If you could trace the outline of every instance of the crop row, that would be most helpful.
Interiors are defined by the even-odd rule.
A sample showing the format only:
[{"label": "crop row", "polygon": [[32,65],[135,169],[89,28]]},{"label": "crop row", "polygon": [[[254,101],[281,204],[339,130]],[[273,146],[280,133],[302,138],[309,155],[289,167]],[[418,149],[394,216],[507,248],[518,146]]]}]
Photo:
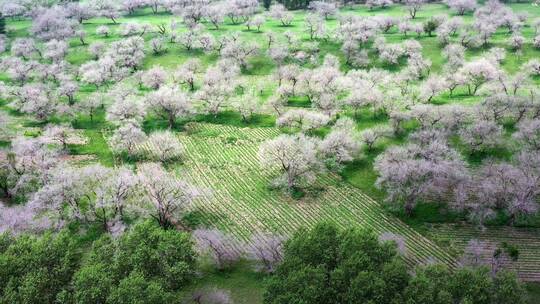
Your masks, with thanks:
[{"label": "crop row", "polygon": [[404,237],[407,249],[406,259],[409,264],[423,263],[434,259],[453,266],[457,265],[454,258],[435,244],[399,220],[386,214],[378,203],[364,194],[359,190],[341,181],[335,175],[321,176],[314,187],[318,193],[309,194],[302,200],[296,201],[276,190],[269,190],[268,185],[275,172],[261,169],[257,156],[259,143],[277,135],[279,131],[273,128],[243,128],[206,124],[193,124],[189,126],[189,135],[181,134],[180,138],[186,149],[186,154],[183,164],[178,167],[180,176],[203,188],[211,189],[211,194],[198,202],[195,207],[202,212],[202,225],[215,227],[232,234],[242,240],[249,241],[252,234],[260,232],[271,232],[289,236],[300,227],[309,227],[322,220],[332,221],[345,228],[358,226],[372,229],[375,233],[391,232]]},{"label": "crop row", "polygon": [[481,255],[484,262],[489,263],[495,249],[505,243],[516,246],[519,252],[518,260],[514,262],[510,261],[504,263],[506,267],[510,268],[516,271],[522,279],[530,281],[540,281],[540,229],[509,227],[489,227],[485,229],[479,229],[470,225],[455,225],[445,224],[430,228],[430,232],[435,238],[451,240],[456,247],[461,250],[465,250],[470,240],[475,239],[480,241],[484,247]]}]

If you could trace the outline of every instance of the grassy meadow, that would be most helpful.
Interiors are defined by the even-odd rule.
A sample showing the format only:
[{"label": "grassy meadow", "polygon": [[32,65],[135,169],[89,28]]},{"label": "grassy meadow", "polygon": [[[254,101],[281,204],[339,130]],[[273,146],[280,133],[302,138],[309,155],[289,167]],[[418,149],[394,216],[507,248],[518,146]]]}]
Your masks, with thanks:
[{"label": "grassy meadow", "polygon": [[[388,147],[407,143],[406,134],[401,137],[381,140],[371,151],[362,151],[362,157],[346,165],[340,173],[330,173],[319,177],[315,185],[299,199],[293,199],[267,186],[275,173],[261,171],[257,157],[258,144],[285,132],[275,126],[275,115],[270,111],[258,112],[250,122],[244,122],[239,113],[229,108],[216,116],[199,114],[191,119],[177,122],[174,129],[186,150],[185,157],[176,163],[168,164],[168,168],[198,186],[212,190],[212,194],[197,204],[184,219],[193,227],[206,226],[218,228],[247,241],[254,232],[270,231],[290,235],[299,227],[313,225],[320,220],[333,221],[342,227],[363,226],[378,232],[392,232],[403,235],[407,241],[407,259],[408,264],[425,263],[433,259],[454,266],[468,239],[479,236],[493,242],[527,243],[521,250],[523,257],[520,271],[526,279],[540,279],[540,232],[540,216],[520,223],[526,229],[496,227],[505,221],[503,214],[491,222],[487,232],[479,232],[476,227],[465,224],[454,227],[452,223],[461,222],[464,216],[433,205],[420,204],[411,218],[391,209],[384,203],[385,193],[375,187],[376,173],[373,169],[373,160]],[[87,35],[84,46],[78,39],[71,39],[67,60],[75,67],[93,59],[88,50],[88,45],[98,41],[108,43],[122,38],[117,32],[122,23],[131,22],[167,25],[180,18],[164,12],[154,14],[149,8],[137,10],[133,15],[121,17],[114,25],[109,19],[97,18],[83,22]],[[127,161],[110,150],[107,141],[113,127],[105,118],[105,111],[100,109],[91,122],[87,115],[76,115],[71,124],[85,139],[85,144],[70,144],[69,153],[83,162],[99,162],[107,166],[117,166]],[[235,303],[262,303],[264,275],[253,272],[249,263],[242,263],[227,272],[206,271],[194,285],[193,289],[218,287],[231,290]],[[259,31],[249,30],[242,24],[232,25],[228,20],[217,30],[210,24],[204,24],[210,34],[217,36],[238,32],[241,39],[257,42],[264,51],[267,43],[265,33],[276,32],[279,41],[285,31],[292,31],[306,41],[310,39],[304,28],[305,11],[295,11],[293,25],[284,27],[277,21],[268,18]],[[166,43],[166,53],[154,55],[148,45],[143,70],[158,65],[172,71],[190,58],[199,58],[205,67],[213,65],[220,58],[216,52],[206,53],[199,50],[187,51],[177,44]],[[529,23],[522,31],[526,41],[521,54],[515,54],[506,43],[508,32],[499,28],[488,47],[500,47],[506,49],[507,55],[501,66],[510,73],[516,73],[523,64],[533,58],[540,58],[540,50],[533,47],[534,30]],[[250,66],[242,71],[241,77],[250,85],[261,88],[260,98],[263,103],[273,94],[277,87],[273,74],[277,66],[265,55],[259,55],[250,60]],[[424,57],[432,61],[432,73],[442,73],[445,62],[436,36],[410,34],[406,37],[393,27],[385,36],[389,43],[397,43],[412,37],[422,44]],[[13,133],[36,136],[45,124],[11,109],[6,100],[0,100],[0,110],[5,111],[11,116]],[[375,114],[370,109],[363,109],[356,117],[351,111],[345,114],[354,117],[358,131],[388,124],[388,117]],[[408,14],[402,6],[395,5],[385,9],[369,10],[362,6],[341,9],[341,13],[365,16],[388,15],[399,17]],[[479,96],[470,97],[458,89],[451,97],[447,92],[438,96],[431,102],[440,105],[454,103],[473,105],[481,100]],[[341,71],[349,71],[338,43],[322,39],[320,43],[320,62],[329,53],[341,59]],[[24,19],[9,19],[7,23],[8,38],[27,37],[31,21]],[[414,22],[422,22],[431,17],[440,14],[454,15],[444,4],[429,4],[422,8]],[[508,4],[516,12],[528,12],[530,21],[540,17],[540,8],[527,3]],[[151,115],[143,123],[145,133],[167,128],[167,122]],[[473,166],[489,156],[508,160],[513,152],[504,150],[487,155],[473,155],[466,160]],[[83,84],[75,100],[80,100],[97,89],[93,86]],[[107,38],[96,35],[96,28],[101,25],[108,25],[113,33]],[[369,53],[373,60],[370,67],[398,70],[404,66],[388,67],[376,60],[376,54]],[[308,101],[301,98],[289,101],[289,108],[310,106]],[[466,50],[468,59],[478,56],[487,49]],[[328,19],[327,25],[331,30],[337,26],[337,19]],[[532,295],[538,295],[538,287],[532,283],[529,287]],[[53,117],[52,122],[72,121],[67,117]],[[158,33],[147,33],[143,38],[149,42]],[[9,146],[9,140],[1,139],[0,148]],[[463,16],[464,22],[472,22],[471,14]],[[514,126],[508,126],[505,130],[509,138]],[[0,80],[10,82],[7,76],[0,74]],[[329,131],[325,128],[316,131],[322,135]],[[183,23],[178,31],[186,31]],[[408,126],[409,132],[415,126]]]}]

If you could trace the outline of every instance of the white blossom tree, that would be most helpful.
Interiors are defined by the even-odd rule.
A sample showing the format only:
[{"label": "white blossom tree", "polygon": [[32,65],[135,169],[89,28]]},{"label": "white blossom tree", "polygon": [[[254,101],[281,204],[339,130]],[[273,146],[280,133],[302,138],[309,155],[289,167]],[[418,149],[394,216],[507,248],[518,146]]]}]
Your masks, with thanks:
[{"label": "white blossom tree", "polygon": [[483,151],[497,147],[501,144],[502,134],[502,127],[497,124],[496,122],[487,120],[478,120],[473,123],[460,130],[460,135],[462,140],[472,152]]},{"label": "white blossom tree", "polygon": [[93,122],[97,111],[104,106],[105,98],[103,94],[98,92],[96,92],[87,96],[81,100],[75,105],[78,111],[89,116],[91,122]]},{"label": "white blossom tree", "polygon": [[68,50],[68,46],[67,42],[59,40],[53,39],[49,41],[44,44],[45,49],[43,53],[43,57],[47,59],[51,59],[51,60],[56,62],[64,59],[64,58],[67,54]]},{"label": "white blossom tree", "polygon": [[[345,92],[345,84],[346,80],[341,73],[334,58],[326,56],[325,59],[326,64],[318,68],[312,70],[310,69],[304,70],[299,77],[299,90],[313,105],[329,115],[333,115],[339,108],[341,103],[337,96]],[[331,59],[327,61],[326,59]]]},{"label": "white blossom tree", "polygon": [[111,33],[109,26],[101,25],[96,28],[96,34],[100,36],[104,36],[106,39]]},{"label": "white blossom tree", "polygon": [[474,61],[468,62],[457,72],[461,74],[465,77],[468,89],[470,95],[475,95],[478,90],[481,86],[487,82],[496,78],[499,72],[499,68],[491,62],[486,59],[482,58]]},{"label": "white blossom tree", "polygon": [[165,1],[159,0],[149,0],[145,2],[147,3],[146,4],[150,6],[152,10],[153,13],[156,14],[158,13],[160,7],[165,5]]},{"label": "white blossom tree", "polygon": [[222,232],[216,229],[196,229],[193,233],[199,251],[204,254],[208,254],[217,268],[221,270],[231,266],[240,260],[242,253],[238,248],[240,246],[240,242],[233,236]]},{"label": "white blossom tree", "polygon": [[40,138],[34,138],[16,137],[11,142],[11,149],[6,153],[4,152],[0,153],[0,187],[3,192],[3,196],[8,198],[19,197],[24,198],[35,191],[44,183],[50,171],[58,165],[60,153],[59,150],[49,145]]},{"label": "white blossom tree", "polygon": [[221,56],[225,58],[229,58],[234,60],[239,65],[243,68],[248,68],[248,61],[251,57],[255,56],[259,53],[260,49],[258,45],[251,42],[231,41],[225,45],[221,51]]},{"label": "white blossom tree", "polygon": [[135,175],[128,168],[110,169],[98,164],[81,167],[65,166],[52,171],[45,185],[35,193],[29,204],[41,213],[45,213],[50,218],[57,221],[76,220],[86,223],[99,223],[105,231],[118,233],[118,226],[122,224],[122,219],[124,212],[132,197],[136,192],[136,186],[138,182]]},{"label": "white blossom tree", "polygon": [[54,7],[35,10],[35,15],[32,21],[32,25],[29,32],[36,37],[43,40],[53,40],[51,39],[64,40],[73,37],[79,25],[77,21],[70,19],[66,10],[61,6],[52,6]]},{"label": "white blossom tree", "polygon": [[35,83],[27,84],[22,87],[12,88],[8,91],[13,100],[10,105],[21,112],[33,115],[40,120],[46,120],[58,110],[58,97],[50,87],[43,84]]},{"label": "white blossom tree", "polygon": [[138,151],[138,147],[146,142],[147,138],[146,134],[142,131],[139,124],[132,121],[128,121],[119,126],[112,134],[108,141],[112,151],[116,153],[123,153],[125,152],[128,156],[132,157],[136,155]]},{"label": "white blossom tree", "polygon": [[167,120],[170,129],[173,127],[176,120],[180,117],[185,117],[189,115],[193,112],[193,107],[190,98],[183,92],[177,88],[169,86],[162,86],[157,91],[149,93],[146,98],[147,107],[159,116]]},{"label": "white blossom tree", "polygon": [[1,8],[1,14],[5,17],[9,17],[13,18],[18,17],[20,18],[27,10],[27,8],[19,3],[11,2],[7,2],[3,4]]},{"label": "white blossom tree", "polygon": [[261,145],[259,149],[259,159],[263,167],[267,170],[278,170],[282,175],[274,181],[274,185],[278,187],[285,187],[288,191],[292,191],[304,185],[307,185],[313,182],[317,173],[322,169],[322,165],[317,155],[316,143],[308,137],[295,135],[281,135],[274,139],[269,140]]},{"label": "white blossom tree", "polygon": [[368,151],[372,151],[376,143],[380,141],[382,139],[390,134],[390,129],[386,127],[379,127],[381,126],[373,128],[367,129],[365,130],[360,133],[360,139],[365,145]]},{"label": "white blossom tree", "polygon": [[331,2],[317,1],[311,1],[309,4],[309,8],[314,11],[319,15],[326,19],[337,14],[337,8],[336,4]]},{"label": "white blossom tree", "polygon": [[231,0],[226,2],[226,11],[231,23],[236,24],[240,23],[240,19],[241,20],[246,23],[255,13],[259,5],[258,0]]},{"label": "white blossom tree", "polygon": [[525,42],[525,37],[518,33],[514,33],[508,40],[508,44],[514,51],[518,51],[522,50],[523,46]]},{"label": "white blossom tree", "polygon": [[419,201],[440,203],[460,184],[465,180],[467,171],[464,163],[457,152],[449,147],[445,142],[439,139],[425,144],[412,143],[404,147],[392,147],[388,149],[375,160],[374,168],[380,174],[375,185],[386,190],[388,194],[387,201],[405,209],[406,214],[411,215],[416,205]]},{"label": "white blossom tree", "polygon": [[122,0],[120,3],[120,4],[123,8],[125,12],[126,10],[128,14],[131,15],[135,12],[135,10],[141,7],[146,4],[145,1],[139,0]]},{"label": "white blossom tree", "polygon": [[354,121],[347,121],[346,119],[342,119],[336,123],[336,124],[330,133],[320,142],[319,147],[320,151],[332,162],[334,162],[338,165],[342,163],[352,161],[358,154],[360,147],[358,142],[357,135],[354,131]]},{"label": "white blossom tree", "polygon": [[91,1],[90,2],[91,6],[96,10],[97,15],[110,19],[115,25],[117,23],[116,19],[120,18],[121,9],[118,3],[113,1],[103,0],[93,0]]},{"label": "white blossom tree", "polygon": [[425,3],[425,0],[405,0],[404,3],[409,14],[412,19],[415,19],[418,12],[422,7]]},{"label": "white blossom tree", "polygon": [[376,7],[385,8],[393,4],[393,1],[391,0],[366,0],[365,4],[368,9],[371,10]]},{"label": "white blossom tree", "polygon": [[120,98],[113,103],[107,110],[107,120],[120,125],[126,122],[134,122],[138,123],[142,121],[146,114],[146,108],[144,102],[140,98],[136,97],[129,96],[125,98]]},{"label": "white blossom tree", "polygon": [[310,111],[302,109],[291,109],[284,113],[277,119],[276,124],[281,127],[298,128],[304,132],[308,132],[326,125],[330,122],[330,117],[322,113],[314,111]]},{"label": "white blossom tree", "polygon": [[233,107],[241,114],[243,122],[247,122],[251,120],[254,114],[258,112],[261,107],[260,99],[257,93],[257,89],[251,89],[235,99],[233,102]]},{"label": "white blossom tree", "polygon": [[219,29],[220,26],[224,21],[226,13],[226,8],[224,4],[220,2],[217,2],[207,7],[205,14],[206,19],[214,26],[216,30]]},{"label": "white blossom tree", "polygon": [[71,18],[76,20],[81,24],[85,21],[95,17],[96,13],[94,9],[89,3],[71,2],[66,5],[67,15]]},{"label": "white blossom tree", "polygon": [[305,18],[304,23],[306,31],[312,41],[315,38],[321,38],[325,35],[327,30],[325,24],[324,20],[320,15],[314,14],[308,14]]},{"label": "white blossom tree", "polygon": [[540,120],[536,119],[532,120],[524,120],[518,124],[518,131],[513,134],[513,138],[517,140],[527,148],[534,151],[540,151]]},{"label": "white blossom tree", "polygon": [[154,163],[143,163],[138,166],[137,175],[144,195],[140,201],[140,206],[138,211],[144,215],[149,215],[157,221],[162,228],[169,229],[181,224],[180,219],[181,215],[187,211],[193,201],[202,194],[200,191],[191,185],[178,178],[172,173],[167,172],[160,164]]},{"label": "white blossom tree", "polygon": [[103,54],[105,51],[106,47],[105,43],[98,41],[99,42],[95,42],[89,45],[88,50],[89,53],[92,54],[95,60],[99,59]]},{"label": "white blossom tree", "polygon": [[257,15],[252,18],[249,19],[245,24],[249,32],[252,28],[256,28],[258,33],[259,32],[261,27],[265,22],[266,21],[263,15]]},{"label": "white blossom tree", "polygon": [[151,39],[150,41],[150,45],[154,54],[157,55],[158,55],[167,51],[167,47],[166,49],[164,38],[160,37],[159,37]]},{"label": "white blossom tree", "polygon": [[11,47],[11,54],[14,56],[21,57],[24,59],[28,59],[36,55],[42,58],[42,51],[38,47],[34,39],[30,38],[17,38],[13,40]]},{"label": "white blossom tree", "polygon": [[215,117],[223,107],[227,105],[236,87],[236,78],[240,71],[239,66],[229,60],[224,60],[219,62],[215,66],[208,68],[203,78],[203,83],[202,87],[194,96],[195,99],[201,101],[204,105],[208,113],[213,114]]},{"label": "white blossom tree", "polygon": [[140,146],[138,153],[141,154],[140,156],[151,161],[158,161],[162,163],[166,162],[180,159],[183,154],[184,150],[183,146],[177,136],[173,132],[169,131],[157,131],[150,134],[143,145]]},{"label": "white blossom tree", "polygon": [[201,72],[202,68],[201,63],[199,59],[190,59],[187,61],[174,72],[173,77],[174,81],[181,84],[188,84],[190,91],[195,91],[195,83],[197,76],[197,74]]},{"label": "white blossom tree", "polygon": [[200,0],[198,1],[179,2],[178,4],[172,3],[171,7],[171,11],[176,15],[181,15],[183,18],[185,23],[189,25],[197,24],[201,21],[204,16],[208,6],[210,2],[209,0]]},{"label": "white blossom tree", "polygon": [[9,130],[10,120],[10,116],[3,112],[0,112],[0,138],[5,139],[7,138],[9,133],[11,133],[11,130]]},{"label": "white blossom tree", "polygon": [[147,87],[152,89],[155,90],[160,88],[165,82],[168,75],[167,71],[161,67],[162,66],[157,65],[144,72],[141,79],[143,84]]},{"label": "white blossom tree", "polygon": [[274,19],[279,20],[282,26],[290,26],[294,18],[293,14],[288,11],[287,10],[282,4],[278,3],[274,4],[270,7],[269,16]]},{"label": "white blossom tree", "polygon": [[422,83],[420,90],[420,96],[421,100],[427,103],[431,102],[433,99],[447,88],[447,84],[444,78],[439,76],[435,75],[429,77],[426,81]]},{"label": "white blossom tree", "polygon": [[28,205],[16,205],[7,207],[0,203],[0,233],[9,233],[14,235],[18,235],[21,233],[40,233],[53,227],[53,223],[47,217],[39,216],[34,208]]},{"label": "white blossom tree", "polygon": [[282,261],[283,257],[283,248],[286,238],[282,236],[277,235],[267,234],[258,233],[253,235],[251,239],[250,245],[247,250],[249,258],[256,261],[260,263],[263,271],[270,273],[274,272],[278,264]]},{"label": "white blossom tree", "polygon": [[463,15],[467,12],[471,12],[475,10],[477,6],[477,1],[475,0],[446,0],[445,3],[452,9],[456,11],[458,15],[462,16]]},{"label": "white blossom tree", "polygon": [[107,54],[104,54],[99,60],[95,61],[91,61],[87,62],[80,66],[79,70],[80,80],[85,83],[95,85],[97,89],[102,86],[107,84],[112,81],[118,81],[126,77],[129,72],[128,68],[120,67],[116,64],[115,59]]},{"label": "white blossom tree", "polygon": [[17,57],[7,57],[1,62],[1,66],[5,71],[8,76],[14,81],[20,83],[18,84],[23,85],[30,80],[38,78],[44,75],[41,74],[43,67],[39,62],[34,60],[26,61],[21,59]]},{"label": "white blossom tree", "polygon": [[68,145],[73,138],[76,132],[70,125],[58,125],[50,124],[45,127],[43,134],[43,140],[46,142],[60,145],[63,151],[67,151]]},{"label": "white blossom tree", "polygon": [[465,185],[468,186],[461,189],[459,198],[454,206],[457,210],[464,211],[468,211],[470,219],[481,224],[486,220],[495,216],[495,211],[498,210],[505,212],[509,217],[509,224],[513,224],[519,217],[534,214],[538,212],[538,202],[540,174],[539,175],[538,160],[539,156],[537,152],[524,151],[516,155],[511,163],[498,163],[489,162],[483,165],[473,180]]},{"label": "white blossom tree", "polygon": [[387,64],[394,65],[398,64],[399,59],[404,55],[405,55],[405,51],[401,45],[395,44],[388,44],[383,48],[381,49],[379,54],[379,58],[382,62]]},{"label": "white blossom tree", "polygon": [[109,55],[114,61],[117,66],[121,68],[126,68],[134,70],[138,68],[141,65],[145,55],[144,51],[145,45],[143,38],[137,36],[127,38],[113,42],[106,52],[106,55]]}]

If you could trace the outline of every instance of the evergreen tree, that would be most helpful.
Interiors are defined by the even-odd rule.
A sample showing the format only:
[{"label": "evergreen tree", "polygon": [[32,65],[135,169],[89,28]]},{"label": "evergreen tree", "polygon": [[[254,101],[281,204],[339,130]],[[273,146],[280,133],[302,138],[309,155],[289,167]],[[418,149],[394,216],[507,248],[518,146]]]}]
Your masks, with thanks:
[{"label": "evergreen tree", "polygon": [[5,17],[1,15],[0,16],[0,34],[5,34]]},{"label": "evergreen tree", "polygon": [[378,239],[372,232],[360,229],[340,230],[333,224],[319,224],[312,231],[301,230],[286,243],[283,262],[278,267],[273,277],[269,280],[264,299],[265,304],[287,304],[291,303],[314,304],[345,304],[367,303],[388,304],[402,303],[413,304],[450,304],[455,303],[500,304],[504,303],[523,304],[525,292],[515,273],[503,270],[499,271],[496,276],[492,276],[487,267],[451,269],[444,265],[430,265],[416,268],[413,276],[408,270],[403,260],[397,255],[395,243],[380,243]]},{"label": "evergreen tree", "polygon": [[308,7],[311,0],[278,0],[278,2],[282,3],[287,9],[291,10],[304,9]]}]

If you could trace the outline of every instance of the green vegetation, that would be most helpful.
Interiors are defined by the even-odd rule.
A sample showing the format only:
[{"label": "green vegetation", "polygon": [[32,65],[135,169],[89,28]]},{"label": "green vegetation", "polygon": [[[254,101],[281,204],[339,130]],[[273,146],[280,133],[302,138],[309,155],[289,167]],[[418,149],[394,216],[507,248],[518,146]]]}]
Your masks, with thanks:
[{"label": "green vegetation", "polygon": [[430,227],[427,232],[428,236],[439,244],[458,252],[462,252],[468,245],[469,240],[474,239],[484,243],[486,248],[483,252],[482,259],[486,261],[491,260],[491,255],[496,248],[501,246],[506,243],[515,246],[519,253],[519,256],[516,262],[508,263],[507,267],[519,273],[520,277],[524,278],[530,281],[537,281],[540,269],[535,254],[540,248],[540,244],[536,238],[539,232],[538,228],[491,227],[483,231],[465,224],[460,225],[454,224],[435,224]]},{"label": "green vegetation", "polygon": [[[513,218],[501,211],[486,223],[486,231],[468,224],[453,225],[468,219],[466,213],[454,210],[444,203],[419,202],[411,215],[384,202],[388,194],[376,185],[375,160],[389,148],[410,144],[409,135],[419,128],[416,122],[406,122],[401,133],[383,137],[370,148],[362,147],[353,160],[319,173],[312,185],[287,193],[270,185],[279,172],[261,167],[258,151],[261,144],[282,134],[295,134],[296,128],[280,127],[270,103],[279,90],[275,74],[279,67],[266,53],[269,33],[274,32],[278,43],[284,43],[286,31],[299,36],[298,49],[308,52],[311,40],[306,28],[306,0],[285,0],[284,5],[293,10],[292,25],[284,26],[277,20],[268,18],[258,32],[227,20],[217,29],[207,21],[201,23],[204,31],[217,38],[236,33],[241,41],[256,43],[263,52],[249,58],[247,66],[241,68],[234,97],[250,96],[260,101],[261,107],[247,119],[235,106],[227,105],[215,113],[203,113],[197,105],[186,115],[173,121],[171,131],[182,146],[182,156],[171,160],[160,160],[170,173],[196,187],[202,193],[175,224],[187,230],[216,228],[240,243],[226,243],[226,249],[235,252],[254,245],[253,234],[265,232],[292,238],[285,247],[285,258],[275,274],[257,273],[253,260],[241,259],[228,268],[219,270],[206,260],[208,252],[196,252],[190,232],[162,229],[149,220],[134,224],[121,236],[113,237],[93,225],[72,223],[58,234],[48,233],[42,236],[0,234],[0,303],[171,303],[180,300],[190,303],[197,296],[228,290],[234,303],[322,303],[528,303],[536,303],[540,295],[539,284],[526,284],[529,299],[523,299],[521,288],[511,272],[503,271],[492,277],[486,268],[459,268],[460,256],[466,251],[471,238],[486,242],[488,260],[493,249],[505,244],[519,254],[517,260],[503,265],[525,280],[540,281],[540,241],[539,237],[540,215]],[[74,97],[73,112],[57,114],[41,121],[12,108],[8,99],[0,99],[0,113],[9,116],[9,134],[0,138],[0,161],[18,134],[26,138],[37,138],[43,135],[48,124],[72,126],[83,140],[68,143],[61,160],[76,167],[96,163],[112,168],[124,167],[136,170],[144,158],[112,150],[110,141],[118,125],[106,116],[112,100],[107,94],[118,88],[113,81],[98,86],[82,83],[77,73],[76,80],[80,87]],[[117,23],[102,17],[85,20],[81,25],[86,33],[85,45],[77,38],[70,38],[66,59],[75,71],[94,58],[89,49],[93,43],[111,44],[124,38],[119,32],[122,25],[131,22],[165,27],[181,18],[165,12],[153,13],[149,6],[117,19]],[[197,71],[193,91],[200,92],[204,71],[220,62],[220,53],[187,48],[165,39],[165,52],[153,53],[149,43],[161,35],[153,30],[141,35],[145,43],[145,56],[139,69],[143,72],[157,66],[163,67],[168,76],[191,59],[200,59],[201,71]],[[466,49],[466,60],[482,57],[493,48],[502,48],[508,53],[499,65],[510,75],[516,75],[529,60],[540,58],[540,49],[534,46],[535,30],[530,21],[520,31],[526,42],[518,53],[508,46],[508,29],[498,28],[487,46]],[[504,121],[503,134],[507,146],[471,152],[459,137],[452,138],[450,145],[462,155],[467,166],[477,169],[485,160],[510,161],[516,154],[514,134],[517,129],[516,123]],[[444,74],[447,61],[436,35],[401,34],[394,25],[389,31],[381,34],[388,43],[400,43],[411,38],[420,42],[423,57],[431,61],[430,74]],[[346,107],[331,119],[331,125],[340,118],[352,118],[356,133],[392,124],[389,113],[364,106],[356,111]],[[302,68],[318,68],[328,54],[338,58],[339,70],[344,74],[353,70],[336,39],[326,37],[313,40],[319,45],[315,60],[302,63]],[[464,85],[451,93],[445,91],[429,101],[429,105],[477,105],[484,97],[470,95]],[[407,13],[402,5],[371,9],[361,6],[341,7],[342,15],[405,17]],[[25,18],[0,18],[0,35],[5,29],[8,39],[28,38],[32,21]],[[439,15],[458,16],[442,3],[429,3],[420,10],[413,22],[435,29],[432,17]],[[361,69],[382,69],[397,74],[408,66],[403,57],[394,65],[382,62],[371,41],[361,47],[368,50],[369,64]],[[168,129],[170,122],[149,110],[141,117],[140,126],[145,135]],[[103,93],[106,101],[89,116],[77,107],[94,93]],[[314,103],[304,95],[287,97],[283,110],[314,108]],[[540,10],[528,3],[510,3],[514,12],[527,12],[529,20],[540,18]],[[124,81],[140,98],[152,90],[137,83],[134,76]],[[317,140],[329,135],[333,128],[328,125],[304,132]],[[403,252],[398,254],[394,244],[378,242],[378,235],[391,235]],[[19,83],[0,70],[0,80],[18,89]],[[134,145],[136,149],[160,150],[147,141]],[[330,18],[324,23],[331,31],[339,26],[339,19]],[[96,30],[105,24],[112,32],[106,36],[97,34]],[[6,196],[5,201],[18,207],[22,199],[11,199]],[[467,25],[474,21],[470,13],[462,17]],[[189,29],[182,23],[175,34],[184,33]],[[531,82],[540,86],[540,77],[534,75]],[[173,83],[187,93],[188,85]],[[436,261],[436,266],[418,267]],[[262,1],[267,9],[271,1]],[[46,65],[52,60],[40,58]],[[67,104],[67,96],[58,99]],[[517,227],[505,227],[510,221]],[[295,63],[290,57],[285,63]]]},{"label": "green vegetation", "polygon": [[[347,166],[343,173],[343,177],[354,186],[359,188],[378,201],[382,201],[385,194],[373,186],[377,176],[372,167],[374,158],[391,145],[405,143],[404,138],[396,140],[385,140],[378,143],[375,150],[367,153],[365,157]],[[226,23],[217,30],[211,30],[211,24],[205,24],[212,34],[218,37],[233,32],[239,32],[242,39],[265,45],[264,33],[271,31],[279,33],[290,31],[307,40],[307,35],[304,31],[304,19],[307,14],[303,11],[295,11],[292,26],[282,27],[276,20],[268,20],[262,27],[260,32],[246,31],[244,25]],[[144,61],[144,68],[160,65],[170,69],[180,65],[189,58],[198,58],[207,66],[216,62],[218,56],[197,50],[187,51],[177,44],[167,44],[167,50],[164,54],[147,56]],[[93,125],[85,132],[89,139],[89,146],[73,147],[73,154],[96,154],[102,163],[112,165],[114,162],[111,155],[104,146],[102,125]],[[243,122],[237,113],[230,111],[220,113],[217,118],[211,115],[196,117],[196,121],[239,126],[273,126],[273,118],[269,116],[257,116],[248,123]],[[92,19],[83,25],[88,34],[87,42],[103,41],[107,43],[122,38],[114,31],[119,25],[110,24],[108,19]],[[264,83],[271,91],[270,76],[276,67],[265,57],[259,56],[252,59],[251,67],[243,72],[249,82]],[[394,214],[414,226],[421,227],[423,222],[453,222],[457,215],[443,216],[436,207],[416,208],[414,219],[410,219],[399,212]],[[432,62],[432,72],[440,72],[445,61],[442,55],[442,48],[435,37],[423,36],[419,37],[409,36],[418,40],[423,47],[423,55]],[[510,72],[515,72],[530,59],[540,57],[540,52],[530,43],[526,43],[520,55],[509,55],[502,63],[503,68]],[[167,14],[153,15],[149,8],[136,11],[133,15],[119,19],[119,24],[133,21],[154,24],[168,24],[174,17]],[[382,15],[395,16],[403,16],[405,12],[401,6],[393,6],[385,9],[369,10],[361,6],[350,8],[344,8],[342,13],[364,16]],[[488,48],[467,50],[467,58],[471,59],[489,48],[500,47],[510,53],[512,49],[506,44],[507,34],[504,29],[499,29],[492,39]],[[383,115],[374,115],[366,110],[355,119],[358,123],[358,131],[387,123],[387,117]],[[436,104],[471,104],[478,101],[479,97],[471,97],[457,92],[452,96],[443,94],[432,101]],[[72,40],[68,59],[73,64],[78,65],[92,58],[86,51],[86,46],[82,46],[77,40]],[[422,22],[435,15],[449,13],[447,7],[441,4],[429,4],[419,12],[416,21]],[[323,59],[326,54],[332,54],[344,61],[340,46],[330,41],[321,40],[319,58]],[[29,25],[28,21],[10,21],[9,26],[16,30],[10,34],[14,37],[25,36]],[[530,3],[513,3],[509,6],[516,12],[527,11],[531,20],[540,15],[537,10],[530,10]],[[399,42],[407,39],[394,28],[384,34],[388,42]],[[114,32],[107,38],[99,37],[94,30],[101,24],[108,24]],[[166,126],[151,116],[145,123],[145,132]],[[311,105],[303,98],[290,100],[289,107],[307,107]],[[523,36],[530,42],[534,36],[533,27],[527,26],[522,29]],[[470,160],[473,164],[494,155],[490,154],[475,154]],[[337,27],[337,20],[331,19],[326,22],[329,28]],[[89,88],[81,93],[79,99],[95,89]],[[471,22],[472,16],[464,15],[464,22]],[[349,66],[342,64],[341,68],[345,71],[350,70]],[[377,61],[372,62],[377,67],[381,67]],[[506,153],[503,158],[509,158]],[[77,122],[75,127],[80,128]],[[280,34],[277,39],[282,39]],[[150,36],[144,39],[150,40]],[[448,209],[445,213],[451,213]]]},{"label": "green vegetation", "polygon": [[278,268],[275,275],[270,279],[265,296],[265,303],[294,303],[300,299],[305,303],[439,303],[524,303],[524,289],[520,286],[513,273],[504,271],[497,273],[496,277],[491,277],[487,268],[475,269],[463,268],[451,273],[447,267],[436,265],[416,268],[416,276],[411,277],[404,264],[396,254],[394,241],[380,244],[376,237],[369,231],[354,229],[341,231],[332,225],[320,224],[310,231],[301,230],[286,244],[284,261]]},{"label": "green vegetation", "polygon": [[48,234],[38,238],[25,235],[15,239],[6,234],[0,235],[0,288],[0,301],[7,303],[53,303],[69,284],[73,275],[76,271],[81,257],[76,238],[67,231],[56,235]]},{"label": "green vegetation", "polygon": [[5,34],[5,24],[6,26],[5,18],[2,16],[0,16],[0,34]]},{"label": "green vegetation", "polygon": [[[0,274],[1,283],[0,288],[0,300],[4,303],[157,303],[170,302],[175,297],[174,293],[185,289],[194,276],[196,257],[192,247],[192,242],[188,234],[172,230],[164,231],[153,223],[147,222],[134,226],[129,232],[116,241],[106,234],[89,244],[67,229],[56,235],[48,234],[39,238],[25,235],[14,238],[7,234],[0,235],[0,263],[2,270]],[[91,244],[90,252],[83,254],[80,250]]]},{"label": "green vegetation", "polygon": [[334,222],[341,227],[359,226],[372,229],[378,233],[391,232],[404,236],[412,253],[406,259],[411,265],[434,257],[438,260],[453,265],[455,262],[452,257],[402,222],[386,214],[379,204],[359,190],[342,181],[334,174],[319,179],[300,200],[295,200],[276,190],[269,189],[268,185],[275,172],[260,171],[257,156],[258,147],[260,143],[279,134],[279,130],[274,128],[238,128],[232,126],[195,123],[186,126],[186,132],[179,135],[187,150],[186,157],[181,165],[177,167],[180,175],[186,177],[188,181],[205,189],[213,189],[212,194],[196,203],[196,208],[199,212],[198,221],[202,226],[214,226],[243,240],[248,240],[253,232],[258,230],[271,231],[281,234],[290,235],[299,227],[310,227],[322,220]]}]

